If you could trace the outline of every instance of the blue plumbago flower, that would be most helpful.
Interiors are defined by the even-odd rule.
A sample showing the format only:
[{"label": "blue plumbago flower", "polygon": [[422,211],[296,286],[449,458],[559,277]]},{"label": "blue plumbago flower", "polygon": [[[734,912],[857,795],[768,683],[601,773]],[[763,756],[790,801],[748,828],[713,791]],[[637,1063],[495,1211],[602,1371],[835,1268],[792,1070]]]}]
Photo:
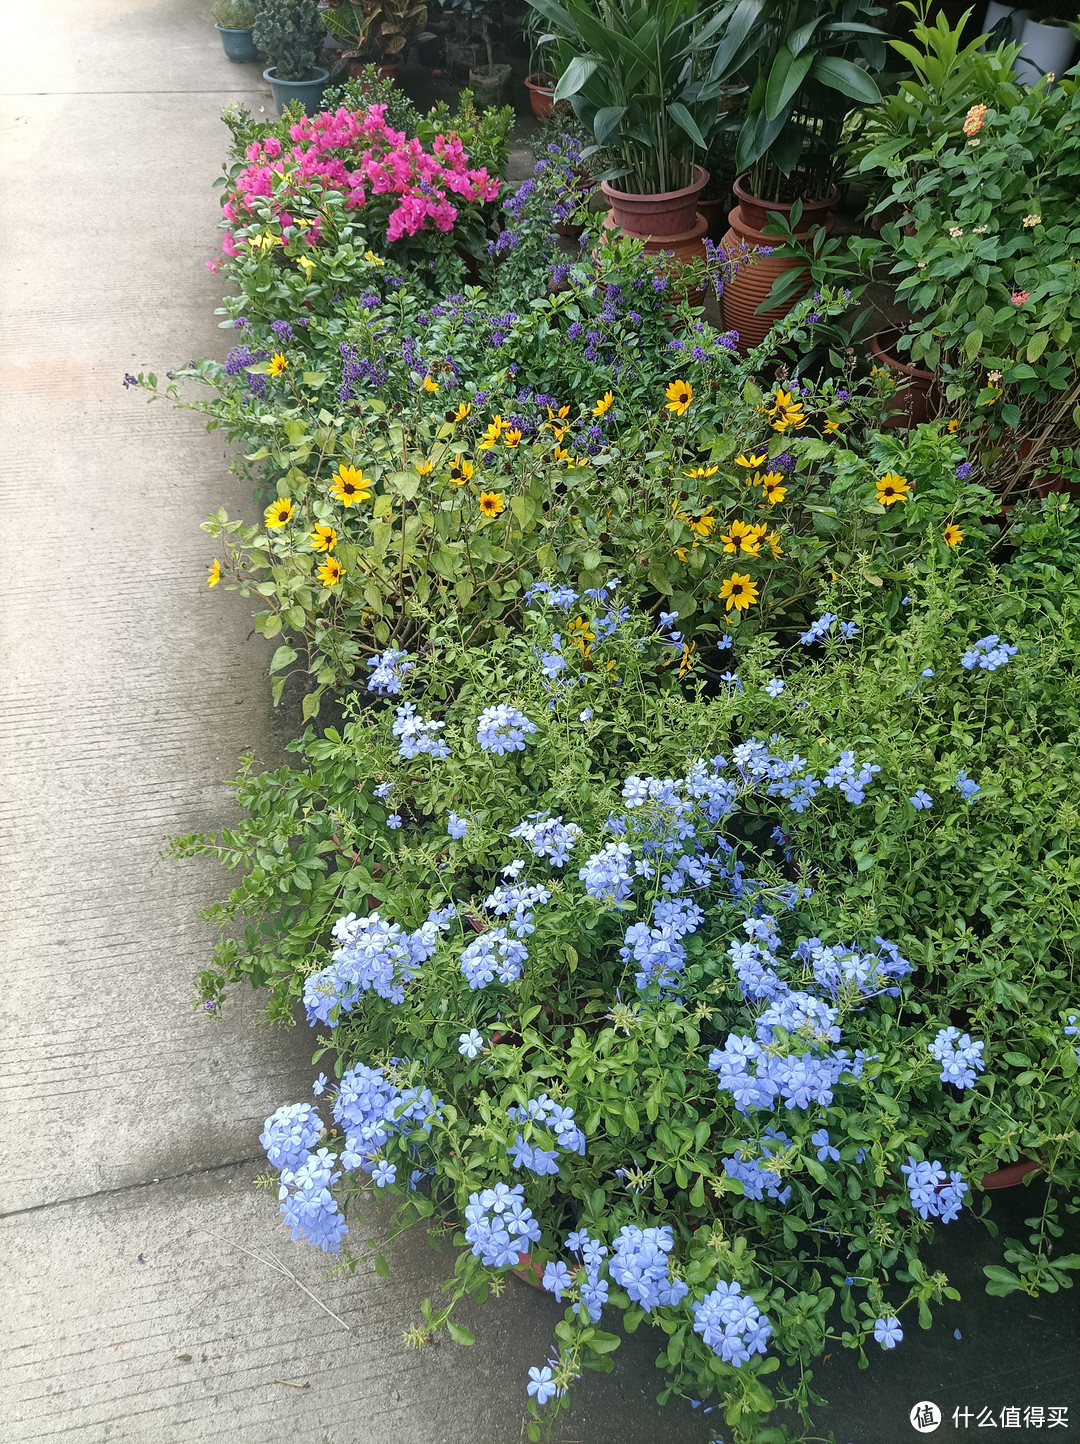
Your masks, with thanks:
[{"label": "blue plumbago flower", "polygon": [[840,630],[841,634],[845,640],[851,640],[858,634],[859,629],[856,623],[852,621],[841,623]]},{"label": "blue plumbago flower", "polygon": [[338,1159],[326,1148],[312,1154],[295,1170],[287,1168],[281,1169],[278,1194],[280,1210],[292,1232],[293,1242],[302,1238],[328,1252],[339,1252],[341,1239],[349,1231],[336,1201],[330,1192],[331,1186],[341,1178],[341,1170],[334,1170]]},{"label": "blue plumbago flower", "polygon": [[982,1040],[974,1042],[968,1033],[961,1033],[956,1027],[947,1027],[939,1030],[934,1039],[927,1047],[931,1057],[942,1064],[940,1081],[964,1089],[975,1084],[978,1073],[984,1070],[985,1064],[982,1056],[985,1045]]},{"label": "blue plumbago flower", "polygon": [[907,1164],[901,1166],[901,1171],[906,1177],[911,1204],[923,1219],[940,1218],[943,1223],[954,1221],[959,1215],[968,1186],[959,1171],[953,1170],[948,1176],[940,1162],[917,1161],[910,1155]]},{"label": "blue plumbago flower", "polygon": [[845,751],[841,753],[839,762],[827,772],[823,780],[827,789],[837,787],[849,802],[856,806],[865,801],[865,789],[870,785],[874,776],[881,770],[879,765],[866,763],[856,766],[853,752]]},{"label": "blue plumbago flower", "polygon": [[586,723],[592,720],[593,716],[592,708],[584,708],[579,715],[579,721]]},{"label": "blue plumbago flower", "polygon": [[771,1322],[760,1311],[752,1298],[743,1294],[739,1283],[720,1282],[702,1301],[693,1305],[694,1331],[702,1336],[705,1343],[726,1362],[737,1367],[747,1362],[754,1353],[765,1354],[772,1331]]},{"label": "blue plumbago flower", "polygon": [[527,1393],[535,1398],[539,1406],[543,1406],[559,1392],[558,1386],[553,1382],[552,1368],[546,1366],[541,1368],[532,1365],[529,1369],[529,1382],[527,1388]]},{"label": "blue plumbago flower", "polygon": [[578,877],[585,885],[586,892],[596,899],[610,903],[624,901],[631,895],[631,873],[628,865],[632,857],[631,848],[624,842],[609,842],[602,851],[591,856],[584,867],[579,870]]},{"label": "blue plumbago flower", "polygon": [[485,1045],[483,1036],[474,1028],[459,1035],[459,1053],[471,1060],[475,1059],[483,1049]]},{"label": "blue plumbago flower", "polygon": [[690,1292],[685,1282],[671,1277],[667,1257],[673,1247],[672,1231],[668,1226],[640,1228],[634,1224],[622,1228],[615,1240],[609,1267],[610,1278],[647,1312],[660,1305],[678,1304]]},{"label": "blue plumbago flower", "polygon": [[935,675],[934,669],[928,667],[924,669],[920,674],[921,678],[932,679]]},{"label": "blue plumbago flower", "polygon": [[390,647],[381,654],[367,660],[366,665],[373,670],[367,682],[367,689],[381,695],[388,694],[399,694],[405,674],[415,665],[407,652]]},{"label": "blue plumbago flower", "polygon": [[552,635],[552,650],[547,652],[537,650],[543,676],[549,680],[556,680],[563,671],[567,670],[569,664],[561,652],[562,640],[559,632]]},{"label": "blue plumbago flower", "polygon": [[716,649],[720,651],[730,650],[733,646],[733,636],[729,633],[721,636],[716,643]]},{"label": "blue plumbago flower", "polygon": [[819,1162],[834,1161],[839,1161],[840,1155],[838,1149],[831,1145],[827,1129],[821,1128],[811,1135],[811,1142],[817,1149],[817,1158]]},{"label": "blue plumbago flower", "polygon": [[393,785],[390,781],[376,785],[373,789],[373,793],[374,797],[380,800],[387,800],[393,791]]},{"label": "blue plumbago flower", "polygon": [[441,910],[432,910],[424,924],[414,932],[409,933],[382,918],[378,910],[362,919],[351,913],[337,921],[333,929],[333,936],[341,946],[333,953],[331,965],[305,979],[304,1002],[309,1023],[322,1022],[334,1027],[341,1014],[352,1009],[363,992],[369,989],[392,1003],[404,1002],[404,987],[414,979],[420,966],[434,954],[439,935],[447,929],[456,916],[456,909],[451,905]]},{"label": "blue plumbago flower", "polygon": [[1080,1026],[1077,1025],[1078,1014],[1070,1012],[1067,1016],[1063,1032],[1065,1036],[1075,1036],[1080,1034]]},{"label": "blue plumbago flower", "polygon": [[412,759],[424,753],[438,759],[445,759],[451,754],[447,743],[435,735],[447,725],[440,721],[427,721],[417,716],[415,705],[408,701],[396,708],[396,719],[392,726],[392,734],[399,739],[399,755],[405,759]]},{"label": "blue plumbago flower", "polygon": [[[673,900],[661,898],[654,907],[652,928],[645,921],[632,924],[627,930],[619,956],[624,963],[636,962],[639,966],[635,979],[636,985],[642,992],[655,982],[662,991],[676,987],[685,962],[686,952],[679,939],[689,933],[693,933],[704,919],[704,912],[695,904],[683,899]],[[670,875],[664,881],[670,884],[675,879]]]},{"label": "blue plumbago flower", "polygon": [[474,1256],[481,1258],[485,1266],[498,1268],[518,1266],[521,1252],[528,1252],[528,1242],[540,1243],[542,1234],[531,1210],[524,1205],[522,1184],[511,1187],[504,1183],[498,1183],[493,1187],[471,1194],[464,1215],[466,1224],[465,1237]]},{"label": "blue plumbago flower", "polygon": [[581,828],[575,823],[563,823],[561,816],[553,819],[549,814],[535,813],[530,815],[509,833],[510,837],[524,839],[536,857],[549,857],[552,866],[563,866],[569,859],[569,855],[582,833]]},{"label": "blue plumbago flower", "polygon": [[976,796],[981,790],[980,786],[970,778],[964,769],[959,769],[955,781],[955,786],[965,801],[970,805]]},{"label": "blue plumbago flower", "polygon": [[543,1279],[543,1287],[548,1291],[553,1293],[557,1301],[562,1302],[562,1292],[572,1287],[572,1276],[565,1263],[561,1261],[547,1263],[544,1270]]},{"label": "blue plumbago flower", "polygon": [[386,826],[392,830],[399,830],[403,825],[401,816],[397,813],[393,813],[386,818]]},{"label": "blue plumbago flower", "polygon": [[313,1083],[312,1087],[313,1095],[317,1097],[321,1096],[324,1092],[328,1083],[328,1079],[326,1073],[320,1073]]},{"label": "blue plumbago flower", "polygon": [[886,1349],[893,1349],[903,1338],[903,1332],[899,1322],[895,1317],[880,1317],[874,1324],[874,1338]]},{"label": "blue plumbago flower", "polygon": [[466,835],[468,828],[468,820],[451,811],[448,815],[447,832],[450,837],[456,839],[461,839]]},{"label": "blue plumbago flower", "polygon": [[374,1183],[381,1189],[396,1181],[396,1166],[384,1160],[378,1163],[374,1169],[372,1175]]},{"label": "blue plumbago flower", "polygon": [[778,678],[774,678],[767,682],[764,689],[769,696],[773,698],[777,698],[784,692],[786,685],[782,679]]},{"label": "blue plumbago flower", "polygon": [[496,927],[484,932],[470,943],[461,955],[460,968],[471,989],[485,987],[497,978],[504,984],[513,983],[521,977],[528,952],[526,945],[510,936],[506,928]]},{"label": "blue plumbago flower", "polygon": [[812,622],[808,630],[800,635],[800,642],[804,645],[810,645],[823,639],[829,632],[837,618],[835,614],[826,612]]},{"label": "blue plumbago flower", "polygon": [[501,756],[516,750],[525,750],[525,734],[535,734],[538,728],[519,710],[505,703],[501,703],[484,709],[478,720],[476,740],[483,749]]},{"label": "blue plumbago flower", "polygon": [[538,1176],[555,1175],[559,1172],[557,1157],[559,1150],[585,1156],[587,1140],[584,1133],[576,1123],[573,1109],[556,1104],[545,1094],[529,1101],[526,1107],[511,1106],[506,1112],[512,1120],[528,1127],[531,1135],[535,1136],[537,1129],[543,1126],[554,1136],[556,1149],[545,1149],[525,1141],[521,1132],[516,1135],[514,1144],[507,1150],[515,1168],[527,1168]]},{"label": "blue plumbago flower", "polygon": [[916,810],[930,810],[933,806],[933,799],[928,793],[919,788],[914,795],[910,796],[908,800]]},{"label": "blue plumbago flower", "polygon": [[312,1104],[302,1103],[281,1107],[266,1119],[260,1142],[272,1167],[279,1169],[296,1169],[304,1162],[323,1131],[323,1124]]},{"label": "blue plumbago flower", "polygon": [[991,634],[975,642],[970,650],[961,657],[961,666],[970,671],[976,668],[992,672],[1003,666],[1007,665],[1012,656],[1016,655],[1019,649],[1015,646],[1003,643],[997,634]]}]

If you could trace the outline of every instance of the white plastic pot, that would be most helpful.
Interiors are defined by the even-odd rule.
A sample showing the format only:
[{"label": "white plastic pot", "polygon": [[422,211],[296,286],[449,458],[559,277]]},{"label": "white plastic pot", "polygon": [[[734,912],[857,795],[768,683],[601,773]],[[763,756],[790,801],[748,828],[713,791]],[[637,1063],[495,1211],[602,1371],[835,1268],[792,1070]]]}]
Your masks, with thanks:
[{"label": "white plastic pot", "polygon": [[1067,26],[1047,24],[1028,19],[1024,24],[1020,37],[1022,48],[1015,65],[1016,74],[1020,80],[1028,84],[1034,84],[1040,76],[1049,73],[1060,75],[1069,67],[1076,44],[1073,34]]},{"label": "white plastic pot", "polygon": [[999,3],[999,0],[989,0],[982,27],[984,33],[990,32],[1000,19],[1007,16],[1011,18],[1011,27],[1004,40],[1019,40],[1021,31],[1029,15],[1027,10],[1008,4]]}]

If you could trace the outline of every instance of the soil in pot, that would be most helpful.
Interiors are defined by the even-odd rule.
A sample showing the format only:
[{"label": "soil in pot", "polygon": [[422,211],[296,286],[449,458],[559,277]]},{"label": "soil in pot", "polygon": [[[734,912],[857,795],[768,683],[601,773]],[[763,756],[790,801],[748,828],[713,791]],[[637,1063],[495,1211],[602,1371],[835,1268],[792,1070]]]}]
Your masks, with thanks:
[{"label": "soil in pot", "polygon": [[882,430],[906,429],[931,419],[939,413],[943,400],[940,387],[934,374],[908,361],[903,361],[894,350],[900,335],[899,330],[886,330],[871,336],[868,343],[875,365],[890,370],[899,385],[893,401],[890,412],[881,423]]}]

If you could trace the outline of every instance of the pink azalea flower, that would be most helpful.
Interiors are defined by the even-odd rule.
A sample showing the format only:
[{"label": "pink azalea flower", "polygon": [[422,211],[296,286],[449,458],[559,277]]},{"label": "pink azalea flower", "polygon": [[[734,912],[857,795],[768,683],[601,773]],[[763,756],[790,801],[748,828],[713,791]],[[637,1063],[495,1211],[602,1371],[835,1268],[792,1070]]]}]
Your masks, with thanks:
[{"label": "pink azalea flower", "polygon": [[1011,297],[1013,304],[1019,307],[1025,304],[1029,299],[1030,292],[1024,290],[1018,290],[1013,292]]}]

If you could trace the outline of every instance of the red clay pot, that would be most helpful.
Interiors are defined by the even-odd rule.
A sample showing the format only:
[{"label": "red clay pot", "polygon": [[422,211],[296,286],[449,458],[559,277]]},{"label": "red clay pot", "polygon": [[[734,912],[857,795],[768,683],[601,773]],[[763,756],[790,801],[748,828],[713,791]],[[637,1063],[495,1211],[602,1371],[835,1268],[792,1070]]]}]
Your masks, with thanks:
[{"label": "red clay pot", "polygon": [[[604,232],[610,235],[620,230],[623,236],[643,240],[645,253],[663,258],[658,264],[675,279],[683,266],[690,262],[704,257],[704,241],[707,231],[707,221],[701,214],[696,215],[693,227],[682,234],[664,235],[644,235],[619,227],[612,210],[603,221]],[[692,305],[701,305],[704,299],[704,291],[698,288],[686,294]]]},{"label": "red clay pot", "polygon": [[1043,1172],[1042,1166],[1038,1161],[1022,1158],[1015,1163],[983,1175],[979,1185],[983,1191],[995,1191],[1021,1185],[1030,1174]]},{"label": "red clay pot", "polygon": [[896,393],[892,411],[881,423],[881,430],[908,429],[937,415],[942,403],[942,395],[935,374],[891,354],[889,348],[894,345],[900,334],[897,329],[878,333],[869,338],[869,347],[876,363],[892,372],[902,388]]},{"label": "red clay pot", "polygon": [[664,193],[634,194],[616,189],[607,182],[601,182],[601,189],[610,206],[614,225],[635,236],[662,238],[684,237],[695,227],[699,198],[709,179],[709,174],[702,166],[695,166],[695,183],[680,189]]},{"label": "red clay pot", "polygon": [[519,1255],[519,1266],[510,1270],[512,1275],[531,1287],[543,1289],[543,1266],[537,1261],[532,1259],[530,1253],[522,1251]]},{"label": "red clay pot", "polygon": [[802,201],[802,213],[797,226],[790,227],[790,214],[794,203],[766,201],[754,196],[744,184],[746,177],[742,175],[733,182],[733,192],[738,205],[739,221],[749,228],[760,231],[769,223],[770,212],[782,215],[795,235],[803,235],[813,227],[824,223],[834,210],[839,200],[839,190],[834,185],[826,198]]},{"label": "red clay pot", "polygon": [[529,96],[532,113],[540,119],[545,119],[551,117],[554,101],[555,78],[542,72],[526,76],[524,83]]}]

